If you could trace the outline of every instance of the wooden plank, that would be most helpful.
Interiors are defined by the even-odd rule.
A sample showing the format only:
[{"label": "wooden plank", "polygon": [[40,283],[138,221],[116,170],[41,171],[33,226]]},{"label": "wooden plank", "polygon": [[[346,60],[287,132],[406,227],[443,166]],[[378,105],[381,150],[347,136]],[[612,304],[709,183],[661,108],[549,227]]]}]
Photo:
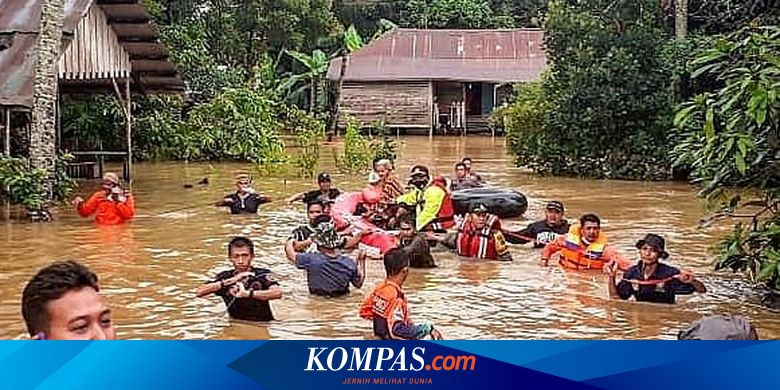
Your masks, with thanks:
[{"label": "wooden plank", "polygon": [[431,81],[428,86],[428,109],[430,117],[430,123],[429,138],[433,138],[434,122],[435,112],[434,108],[433,95],[433,82]]},{"label": "wooden plank", "polygon": [[5,123],[4,130],[5,134],[4,141],[4,154],[10,158],[10,136],[11,132],[10,125],[11,124],[10,120],[11,112],[10,108],[5,108]]},{"label": "wooden plank", "polygon": [[72,79],[79,79],[79,69],[81,69],[80,55],[81,51],[81,45],[83,41],[79,30],[78,25],[74,33],[74,40],[73,44],[74,48],[74,74]]},{"label": "wooden plank", "polygon": [[88,16],[89,32],[89,41],[90,49],[89,51],[92,55],[88,57],[90,62],[89,72],[88,75],[89,79],[93,79],[98,77],[96,73],[98,69],[97,68],[98,63],[96,63],[95,58],[99,53],[102,48],[98,48],[97,41],[98,28],[96,21],[96,15],[95,11],[96,7],[90,7],[90,11]]},{"label": "wooden plank", "polygon": [[[110,66],[105,59],[105,55],[107,46],[107,42],[106,38],[107,32],[105,29],[96,29],[96,41],[98,48],[96,55],[97,55],[97,59],[98,69],[97,78],[106,78],[106,73],[107,69],[110,69]],[[99,27],[104,21],[104,17],[102,12],[96,11],[97,18],[101,23],[96,23]],[[94,10],[98,7],[93,7]]]}]

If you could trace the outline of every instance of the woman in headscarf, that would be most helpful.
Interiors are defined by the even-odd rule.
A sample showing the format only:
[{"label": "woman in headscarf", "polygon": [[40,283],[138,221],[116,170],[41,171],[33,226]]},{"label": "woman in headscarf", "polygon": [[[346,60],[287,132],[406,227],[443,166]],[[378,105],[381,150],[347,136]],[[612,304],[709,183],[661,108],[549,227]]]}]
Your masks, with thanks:
[{"label": "woman in headscarf", "polygon": [[404,193],[404,188],[394,173],[393,166],[390,160],[386,159],[381,159],[376,162],[375,169],[380,179],[378,187],[381,189],[381,203],[386,204],[390,204],[395,203],[395,198],[396,198]]}]

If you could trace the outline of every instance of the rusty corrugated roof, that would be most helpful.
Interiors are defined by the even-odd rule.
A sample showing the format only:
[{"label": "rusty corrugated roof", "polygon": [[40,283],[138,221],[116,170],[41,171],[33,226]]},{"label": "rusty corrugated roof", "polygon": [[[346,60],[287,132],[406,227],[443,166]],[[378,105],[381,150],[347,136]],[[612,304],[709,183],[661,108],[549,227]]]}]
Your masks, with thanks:
[{"label": "rusty corrugated roof", "polygon": [[[79,22],[94,2],[105,13],[120,42],[130,55],[133,69],[132,73],[141,85],[135,85],[148,92],[181,92],[184,87],[183,82],[169,60],[167,52],[159,41],[159,34],[150,24],[150,16],[139,0],[127,0],[119,2],[115,0],[64,0],[63,30],[64,38],[63,43],[67,44]],[[33,91],[35,58],[35,51],[40,14],[40,0],[0,0],[0,36],[5,47],[0,47],[0,105],[31,107]],[[106,89],[111,91],[112,85],[104,80],[95,80],[90,84],[90,80],[82,80],[78,83],[72,83],[74,89],[89,88]],[[116,31],[115,25],[122,25],[121,33]]]},{"label": "rusty corrugated roof", "polygon": [[[0,33],[14,33],[18,32],[27,33],[37,33],[39,28],[40,14],[40,0],[0,0]],[[93,0],[64,0],[63,19],[63,32],[67,34],[72,34],[79,20],[84,16]]]},{"label": "rusty corrugated roof", "polygon": [[[350,56],[344,79],[346,81],[436,80],[473,81],[504,83],[537,80],[546,66],[546,59],[543,47],[543,31],[539,29],[483,30],[439,30],[395,29]],[[331,60],[328,73],[328,79],[337,80],[341,69],[341,58]]]}]

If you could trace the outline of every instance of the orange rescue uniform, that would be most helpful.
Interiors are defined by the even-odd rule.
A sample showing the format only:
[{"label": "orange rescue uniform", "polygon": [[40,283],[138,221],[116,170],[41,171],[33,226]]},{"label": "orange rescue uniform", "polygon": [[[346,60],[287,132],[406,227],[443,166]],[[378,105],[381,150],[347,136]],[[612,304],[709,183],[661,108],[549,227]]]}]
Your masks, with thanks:
[{"label": "orange rescue uniform", "polygon": [[372,291],[365,299],[359,313],[362,318],[373,321],[373,327],[375,335],[382,339],[421,339],[429,335],[434,327],[429,323],[414,325],[409,318],[408,305],[407,300],[400,286],[392,281],[385,280]]},{"label": "orange rescue uniform", "polygon": [[601,270],[606,265],[612,262],[616,263],[620,269],[626,270],[632,266],[631,261],[621,257],[614,248],[608,245],[606,235],[601,231],[598,237],[593,243],[586,243],[581,236],[580,225],[573,225],[567,234],[560,236],[555,240],[547,244],[542,251],[542,259],[550,259],[556,252],[561,252],[559,263],[565,268],[580,270],[583,269],[592,269]]},{"label": "orange rescue uniform", "polygon": [[83,217],[88,217],[94,214],[96,223],[102,225],[115,225],[123,223],[134,216],[134,197],[129,193],[125,202],[119,202],[108,199],[106,195],[105,191],[96,191],[87,201],[80,203],[77,207],[78,213]]}]

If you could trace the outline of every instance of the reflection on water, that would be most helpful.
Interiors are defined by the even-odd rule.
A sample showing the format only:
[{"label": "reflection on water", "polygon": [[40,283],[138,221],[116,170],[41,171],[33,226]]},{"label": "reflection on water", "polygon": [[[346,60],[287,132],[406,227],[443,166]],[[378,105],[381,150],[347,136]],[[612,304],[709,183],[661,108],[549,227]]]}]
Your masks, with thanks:
[{"label": "reflection on water", "polygon": [[[104,291],[113,309],[121,338],[196,338],[245,339],[288,338],[365,338],[371,335],[370,324],[357,316],[363,296],[385,275],[380,262],[369,262],[365,287],[337,300],[309,296],[304,274],[285,261],[282,246],[294,227],[305,221],[302,205],[290,206],[283,201],[289,194],[313,187],[311,181],[295,179],[256,179],[258,190],[276,199],[257,216],[233,216],[210,205],[232,189],[234,173],[251,168],[240,164],[196,164],[138,164],[132,190],[138,198],[137,217],[129,226],[98,227],[65,209],[57,210],[55,223],[3,223],[0,227],[0,338],[17,338],[25,335],[19,306],[23,284],[36,270],[54,260],[73,259],[83,261],[99,274]],[[603,217],[606,234],[625,256],[635,256],[634,242],[648,231],[666,235],[672,263],[694,270],[712,290],[708,294],[683,297],[676,306],[609,301],[602,273],[579,273],[538,266],[538,250],[513,247],[514,263],[494,263],[462,260],[438,248],[435,254],[439,268],[413,271],[406,285],[413,319],[433,321],[447,338],[673,338],[680,327],[703,315],[724,312],[746,314],[756,322],[762,339],[780,337],[780,322],[775,314],[740,297],[749,290],[737,277],[712,273],[710,248],[726,227],[699,232],[695,227],[705,208],[689,185],[678,183],[640,183],[536,177],[513,167],[502,139],[480,138],[404,138],[397,164],[403,172],[414,163],[428,164],[438,173],[450,174],[455,161],[466,155],[475,159],[475,170],[495,185],[515,188],[529,196],[528,219],[540,218],[545,201],[554,198],[565,202],[570,220],[585,212],[595,212]],[[198,299],[193,296],[197,286],[228,266],[225,243],[234,235],[248,235],[258,244],[256,264],[274,271],[285,297],[272,303],[278,321],[261,326],[228,320],[221,298]],[[338,187],[350,190],[362,188],[364,177],[333,176]],[[207,176],[211,184],[184,190],[183,184],[193,184]],[[521,227],[528,221],[507,221],[508,226]],[[326,147],[325,164],[334,161]]]}]

